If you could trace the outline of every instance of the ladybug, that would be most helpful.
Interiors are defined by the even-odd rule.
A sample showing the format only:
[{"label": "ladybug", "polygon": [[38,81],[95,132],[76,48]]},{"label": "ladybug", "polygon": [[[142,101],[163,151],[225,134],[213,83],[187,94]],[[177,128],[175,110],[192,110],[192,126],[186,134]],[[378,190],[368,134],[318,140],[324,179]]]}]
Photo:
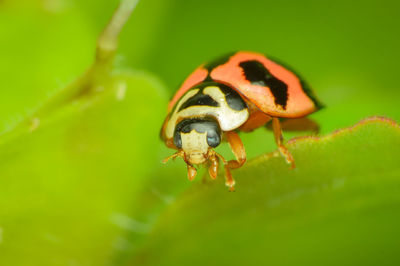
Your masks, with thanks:
[{"label": "ladybug", "polygon": [[[244,146],[237,132],[249,132],[262,126],[269,126],[273,131],[276,143],[281,154],[291,166],[295,168],[294,159],[283,143],[282,129],[295,130],[317,130],[319,125],[305,117],[323,107],[308,86],[295,72],[260,53],[240,51],[223,56],[215,60],[200,66],[185,80],[168,105],[168,113],[161,130],[161,138],[169,148],[176,149],[176,153],[164,159],[164,163],[173,158],[180,157],[186,162],[189,180],[193,180],[197,172],[195,165],[206,164],[212,179],[216,179],[220,160],[223,164],[225,169],[226,185],[233,191],[235,183],[230,170],[241,167],[246,162],[246,155]],[[228,142],[236,160],[227,161],[213,149],[223,141]]]}]

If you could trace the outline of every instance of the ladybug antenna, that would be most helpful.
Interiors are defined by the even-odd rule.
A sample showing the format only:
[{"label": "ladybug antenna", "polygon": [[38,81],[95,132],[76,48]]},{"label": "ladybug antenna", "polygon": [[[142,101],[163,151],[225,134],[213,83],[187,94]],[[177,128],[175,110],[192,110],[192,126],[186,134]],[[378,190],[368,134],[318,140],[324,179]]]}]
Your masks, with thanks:
[{"label": "ladybug antenna", "polygon": [[179,157],[183,158],[187,165],[188,175],[188,179],[191,181],[193,181],[197,173],[197,171],[195,167],[191,164],[185,160],[185,154],[183,150],[181,150],[177,152],[170,156],[169,156],[162,161],[162,163],[166,163],[171,159],[175,159],[173,158]]},{"label": "ladybug antenna", "polygon": [[168,162],[171,159],[175,159],[173,158],[179,157],[184,158],[184,154],[183,150],[181,150],[169,156],[162,160],[162,164],[163,162],[164,164]]}]

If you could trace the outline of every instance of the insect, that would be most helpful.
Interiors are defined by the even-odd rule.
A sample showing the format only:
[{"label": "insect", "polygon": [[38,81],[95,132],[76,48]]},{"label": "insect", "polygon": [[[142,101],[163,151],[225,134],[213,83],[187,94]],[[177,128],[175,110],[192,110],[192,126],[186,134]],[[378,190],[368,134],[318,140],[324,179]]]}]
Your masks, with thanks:
[{"label": "insect", "polygon": [[[281,154],[291,166],[295,167],[294,159],[283,143],[282,129],[295,130],[314,130],[318,128],[318,124],[305,117],[323,107],[308,86],[299,76],[280,63],[258,53],[241,51],[226,55],[199,67],[185,80],[168,105],[168,114],[163,124],[160,135],[167,147],[178,150],[176,153],[164,159],[164,163],[173,158],[180,157],[186,162],[189,180],[193,180],[197,174],[196,165],[205,164],[212,179],[217,177],[219,164],[221,159],[225,169],[226,185],[233,191],[235,183],[230,170],[241,167],[246,162],[246,153],[242,142],[237,132],[249,132],[262,126],[269,126],[273,131],[276,143]],[[213,149],[223,141],[228,142],[236,160],[227,161]]]}]

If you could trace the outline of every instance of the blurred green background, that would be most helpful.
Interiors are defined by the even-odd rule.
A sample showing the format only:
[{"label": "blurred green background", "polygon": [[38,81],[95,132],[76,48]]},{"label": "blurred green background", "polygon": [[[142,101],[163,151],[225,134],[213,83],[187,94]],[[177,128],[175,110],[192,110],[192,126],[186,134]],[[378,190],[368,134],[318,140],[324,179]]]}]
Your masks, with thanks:
[{"label": "blurred green background", "polygon": [[[297,257],[300,264],[308,265],[310,255],[317,264],[327,263],[340,252],[352,260],[331,260],[343,264],[396,264],[393,248],[399,244],[391,220],[398,220],[399,156],[398,135],[385,137],[390,130],[372,137],[365,133],[356,141],[349,140],[345,145],[372,145],[369,151],[375,155],[357,163],[339,163],[342,168],[332,173],[332,182],[357,176],[352,186],[346,188],[346,196],[327,197],[323,192],[313,200],[292,206],[285,222],[288,229],[268,227],[275,237],[269,241],[264,222],[255,222],[250,226],[259,230],[265,238],[261,239],[246,230],[246,217],[271,218],[256,214],[267,210],[260,208],[254,213],[245,208],[266,199],[247,197],[246,203],[235,209],[236,201],[245,195],[240,192],[241,179],[244,192],[270,197],[267,191],[252,188],[261,186],[244,181],[249,176],[261,176],[257,166],[239,173],[238,190],[232,197],[222,185],[222,175],[218,182],[201,184],[201,172],[195,185],[187,182],[184,164],[179,161],[161,166],[160,160],[171,153],[158,138],[159,128],[165,116],[167,102],[182,81],[199,64],[230,51],[241,50],[257,51],[279,58],[290,65],[304,76],[327,108],[311,116],[321,124],[321,135],[351,125],[368,116],[381,115],[400,121],[398,73],[400,57],[400,5],[398,1],[344,1],[324,2],[312,0],[298,1],[229,1],[141,0],[122,33],[113,76],[99,88],[106,92],[99,97],[78,99],[60,110],[35,132],[2,143],[0,149],[0,265],[167,265],[175,260],[184,265],[197,257],[198,264],[223,265],[240,245],[257,250],[250,261],[267,264],[268,256],[263,257],[263,247],[273,247],[281,229],[287,242],[281,241],[271,265],[291,265]],[[93,62],[96,40],[120,1],[36,0],[0,0],[0,134],[8,132],[78,78]],[[337,213],[318,213],[322,209],[334,206],[337,197],[342,205],[344,199],[375,208],[369,224],[359,227],[362,215],[343,220]],[[259,130],[242,136],[249,158],[275,150],[271,132]],[[338,163],[333,159],[330,164],[313,166],[318,154],[292,175],[307,178],[293,186],[293,192],[321,179]],[[184,230],[177,230],[187,210],[180,205],[187,198],[200,206],[198,214],[187,213],[204,221]],[[295,216],[305,210],[328,218],[319,223]],[[243,212],[243,220],[235,216],[238,225],[243,225],[237,233],[230,223],[230,212]],[[379,228],[387,230],[373,246],[367,234]],[[285,165],[272,166],[274,176],[287,176]],[[380,148],[372,140],[387,139],[381,146],[393,151],[379,157]],[[386,255],[363,257],[379,246],[385,247]],[[219,223],[214,223],[215,238],[207,235],[207,223],[214,221],[216,215]],[[363,182],[362,176],[381,172],[378,180]],[[299,252],[296,247],[305,244],[311,249],[319,247],[319,252]],[[375,187],[379,187],[373,199],[358,196],[361,189],[368,196]],[[345,152],[332,147],[331,156],[340,158]],[[214,202],[228,202],[218,207],[219,212],[211,212]],[[227,147],[220,147],[221,152],[232,158]],[[358,161],[356,150],[347,160]],[[309,202],[329,202],[318,205],[308,208]],[[125,95],[124,100],[116,97],[121,88]],[[287,133],[286,139],[303,134]],[[355,230],[355,234],[346,242],[346,236]],[[331,244],[322,240],[337,237]],[[363,169],[363,163],[369,163],[371,168]],[[205,240],[216,241],[211,246]],[[367,210],[353,207],[363,213]],[[231,234],[217,228],[226,228]],[[321,246],[332,252],[323,252]],[[285,208],[276,213],[285,213]]]}]

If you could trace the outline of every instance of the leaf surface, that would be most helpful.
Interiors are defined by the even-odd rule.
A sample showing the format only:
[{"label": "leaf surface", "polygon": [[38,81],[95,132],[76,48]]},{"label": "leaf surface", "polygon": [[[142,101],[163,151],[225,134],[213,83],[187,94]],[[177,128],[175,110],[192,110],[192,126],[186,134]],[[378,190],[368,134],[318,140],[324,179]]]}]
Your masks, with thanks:
[{"label": "leaf surface", "polygon": [[128,265],[215,265],[386,265],[399,263],[398,250],[400,242],[400,230],[397,222],[400,216],[400,126],[393,121],[382,118],[369,118],[353,127],[338,131],[320,138],[306,137],[290,141],[288,146],[296,160],[297,168],[291,171],[282,158],[269,154],[255,158],[241,169],[233,172],[237,180],[237,191],[232,194],[224,190],[222,177],[216,182],[199,183],[190,188],[165,210],[141,250]]},{"label": "leaf surface", "polygon": [[166,104],[161,85],[153,76],[137,73],[114,75],[107,85],[108,90],[94,97],[82,98],[63,108],[44,120],[36,131],[19,137],[2,145],[0,151],[0,265],[106,265],[112,259],[112,255],[124,246],[123,234],[127,231],[147,232],[148,228],[139,221],[134,220],[130,215],[135,205],[135,195],[142,186],[152,166],[158,163],[157,154],[153,151],[159,149],[158,132],[147,129],[159,127],[163,119],[159,115]]}]

